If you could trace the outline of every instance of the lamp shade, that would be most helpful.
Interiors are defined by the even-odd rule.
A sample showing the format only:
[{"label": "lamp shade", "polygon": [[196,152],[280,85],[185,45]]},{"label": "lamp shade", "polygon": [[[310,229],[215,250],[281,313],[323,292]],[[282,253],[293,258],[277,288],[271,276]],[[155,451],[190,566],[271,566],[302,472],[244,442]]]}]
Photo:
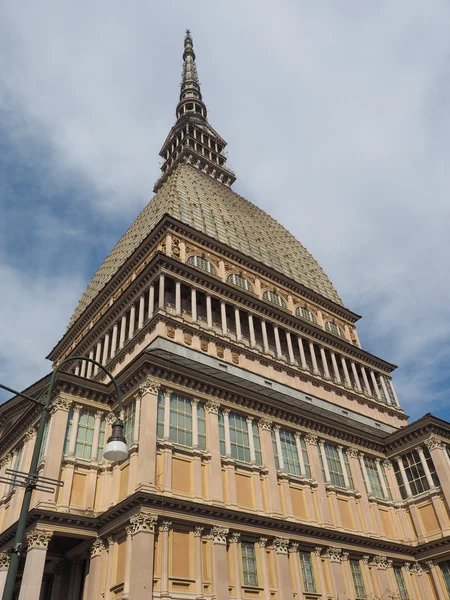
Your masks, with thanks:
[{"label": "lamp shade", "polygon": [[112,434],[108,439],[103,451],[103,455],[106,460],[113,461],[122,461],[128,458],[129,453],[123,431],[123,424],[121,420],[117,418],[112,427]]}]

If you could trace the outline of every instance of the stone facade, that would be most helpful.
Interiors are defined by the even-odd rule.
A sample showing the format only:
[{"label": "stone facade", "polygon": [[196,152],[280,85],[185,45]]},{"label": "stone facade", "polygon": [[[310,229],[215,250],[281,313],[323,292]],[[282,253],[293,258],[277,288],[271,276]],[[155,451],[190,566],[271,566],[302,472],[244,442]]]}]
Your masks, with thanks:
[{"label": "stone facade", "polygon": [[[114,390],[104,375],[87,360],[73,363],[60,374],[41,456],[40,473],[65,482],[56,492],[34,492],[17,587],[25,600],[94,600],[166,598],[283,600],[381,597],[388,589],[400,598],[440,600],[449,597],[445,579],[450,580],[450,504],[449,461],[450,425],[429,415],[410,425],[398,401],[390,376],[396,366],[361,349],[355,325],[359,316],[343,306],[334,288],[312,257],[283,228],[274,228],[273,251],[266,245],[273,221],[229,189],[234,177],[220,158],[225,143],[209,125],[201,135],[199,123],[208,123],[196,76],[192,39],[186,35],[185,66],[177,122],[161,150],[166,162],[155,196],[90,285],[67,330],[50,355],[56,365],[70,355],[90,357],[104,364],[117,377],[124,395],[123,412],[129,457],[124,463],[109,463],[101,455],[114,418]],[[23,399],[14,398],[0,407],[0,475],[9,468],[28,471],[39,413]],[[0,482],[0,592],[9,566],[9,552],[23,494],[20,488]],[[29,387],[27,394],[39,394],[48,384],[49,376]],[[245,239],[236,234],[235,224],[245,228]]]}]

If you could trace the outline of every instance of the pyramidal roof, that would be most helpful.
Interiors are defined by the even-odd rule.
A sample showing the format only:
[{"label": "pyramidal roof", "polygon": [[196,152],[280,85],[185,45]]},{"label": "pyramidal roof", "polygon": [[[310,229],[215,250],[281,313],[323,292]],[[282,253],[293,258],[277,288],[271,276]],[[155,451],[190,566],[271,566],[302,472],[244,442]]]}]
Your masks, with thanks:
[{"label": "pyramidal roof", "polygon": [[343,305],[340,297],[321,267],[308,251],[284,227],[262,210],[230,189],[236,177],[227,167],[224,150],[226,143],[208,123],[206,109],[200,92],[191,35],[188,30],[184,44],[184,64],[180,98],[177,108],[177,120],[163,146],[159,155],[163,158],[162,173],[155,186],[155,195],[110,253],[92,279],[77,306],[69,323],[70,328],[103,288],[165,215],[169,215],[181,222],[274,270],[336,303]]}]

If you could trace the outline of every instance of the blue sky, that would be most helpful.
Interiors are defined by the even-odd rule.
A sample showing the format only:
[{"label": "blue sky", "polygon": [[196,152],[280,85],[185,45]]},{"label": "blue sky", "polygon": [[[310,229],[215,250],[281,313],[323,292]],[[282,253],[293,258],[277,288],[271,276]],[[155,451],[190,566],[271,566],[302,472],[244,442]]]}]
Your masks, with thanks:
[{"label": "blue sky", "polygon": [[239,177],[233,188],[264,209],[289,229],[319,260],[348,307],[364,316],[358,327],[363,347],[399,365],[394,378],[402,406],[414,419],[428,411],[450,420],[450,277],[450,168],[450,5],[443,0],[364,3],[357,1],[331,2],[231,0],[225,5],[203,1],[154,3],[138,0],[127,6],[119,0],[99,1],[88,6],[53,0],[25,1],[0,5],[0,262],[0,382],[23,388],[50,370],[45,356],[64,332],[71,313],[95,269],[148,200],[159,170],[158,151],[173,122],[179,87],[184,29],[192,30],[203,94],[212,124],[228,142],[229,163]]}]

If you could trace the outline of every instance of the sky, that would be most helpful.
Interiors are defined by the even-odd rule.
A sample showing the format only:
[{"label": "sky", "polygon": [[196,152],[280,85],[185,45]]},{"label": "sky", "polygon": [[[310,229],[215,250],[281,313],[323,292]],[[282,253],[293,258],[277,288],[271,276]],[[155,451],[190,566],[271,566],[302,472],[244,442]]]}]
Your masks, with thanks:
[{"label": "sky", "polygon": [[[232,188],[271,214],[303,243],[323,267],[348,307],[363,316],[357,327],[364,348],[400,366],[393,377],[402,406],[413,420],[428,412],[450,420],[450,108],[450,5],[446,0],[379,2],[286,0],[229,0],[223,3],[196,0],[159,2],[110,0],[82,3],[57,0],[23,0],[0,5],[0,383],[23,389],[51,370],[46,355],[61,337],[83,290],[107,254],[152,196],[152,187],[159,174],[158,152],[174,120],[181,74],[184,29],[192,31],[199,75],[211,125],[228,141],[228,163],[239,178]],[[9,396],[0,392],[0,402]]]}]

